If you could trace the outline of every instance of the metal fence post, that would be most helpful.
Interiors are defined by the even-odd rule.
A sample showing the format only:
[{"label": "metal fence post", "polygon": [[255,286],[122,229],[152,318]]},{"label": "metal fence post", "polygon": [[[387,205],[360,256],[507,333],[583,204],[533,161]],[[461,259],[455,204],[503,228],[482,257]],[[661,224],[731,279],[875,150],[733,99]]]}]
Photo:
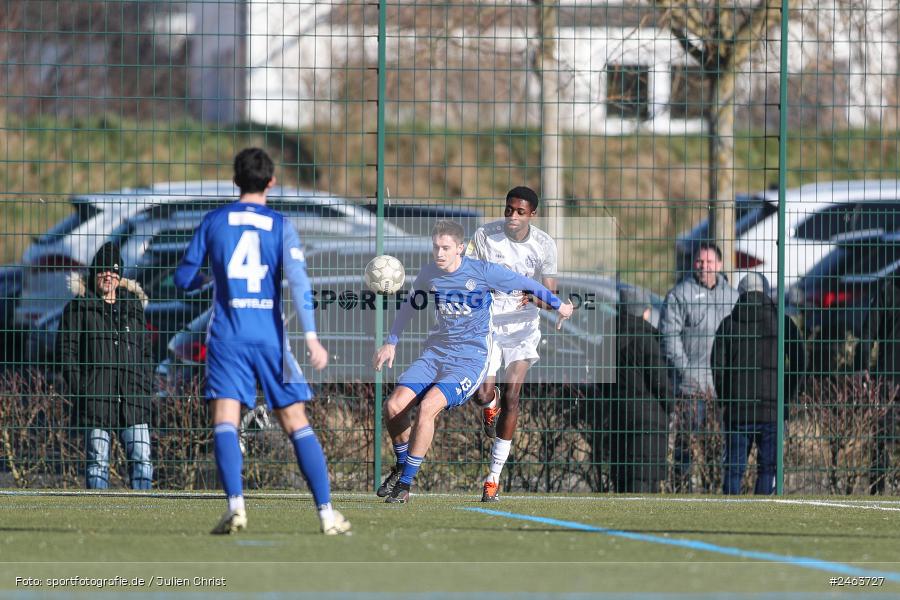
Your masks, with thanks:
[{"label": "metal fence post", "polygon": [[[377,87],[377,146],[376,167],[377,171],[376,188],[377,215],[376,230],[376,255],[383,254],[384,232],[384,201],[385,181],[384,174],[385,144],[386,52],[386,0],[379,0],[378,44]],[[382,432],[382,422],[381,418],[383,398],[383,379],[381,370],[375,373],[374,392],[375,406],[373,416],[374,420],[373,459],[373,489],[377,489],[382,469],[380,452]],[[384,336],[384,312],[382,306],[376,311],[375,336],[375,343],[380,346]]]},{"label": "metal fence post", "polygon": [[781,496],[784,491],[784,448],[785,386],[785,291],[784,287],[785,251],[785,200],[787,157],[787,51],[789,0],[781,0],[781,23],[779,90],[779,137],[778,189],[777,278],[778,343],[777,390],[778,399],[777,444],[777,458],[776,493]]}]

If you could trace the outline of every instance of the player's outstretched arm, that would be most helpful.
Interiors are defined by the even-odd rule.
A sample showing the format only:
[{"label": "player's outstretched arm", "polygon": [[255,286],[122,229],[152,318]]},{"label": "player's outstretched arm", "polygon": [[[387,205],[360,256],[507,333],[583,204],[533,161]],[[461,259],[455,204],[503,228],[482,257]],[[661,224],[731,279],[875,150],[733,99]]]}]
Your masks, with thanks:
[{"label": "player's outstretched arm", "polygon": [[517,290],[524,290],[529,291],[550,307],[558,311],[560,318],[557,323],[557,329],[561,328],[563,321],[571,317],[574,307],[570,301],[564,303],[550,290],[543,285],[527,277],[520,275],[505,267],[497,264],[485,263],[487,283],[494,288],[508,293]]},{"label": "player's outstretched arm", "polygon": [[194,235],[182,259],[173,276],[173,282],[175,286],[183,290],[190,291],[200,288],[209,283],[209,278],[199,272],[206,255],[206,219],[204,218]]},{"label": "player's outstretched arm", "polygon": [[305,333],[305,338],[310,365],[316,370],[322,370],[327,366],[329,357],[327,351],[319,341],[316,333],[315,316],[313,311],[312,294],[311,286],[306,271],[305,258],[299,236],[291,223],[285,219],[283,232],[285,253],[284,258],[284,272],[290,286],[294,302],[294,307]]},{"label": "player's outstretched arm", "polygon": [[388,368],[392,368],[396,346],[393,344],[388,343],[381,346],[376,352],[373,358],[373,366],[376,371],[380,371],[386,361]]},{"label": "player's outstretched arm", "polygon": [[411,300],[413,295],[412,293],[409,299],[402,305],[385,343],[376,352],[373,358],[373,366],[376,371],[380,371],[383,364],[387,362],[388,368],[392,368],[395,352],[396,345],[403,330],[412,318],[414,310]]},{"label": "player's outstretched arm", "polygon": [[[542,277],[541,282],[547,289],[555,292],[557,289],[557,281],[555,277]],[[535,304],[540,308],[548,310],[553,309],[548,304],[539,299],[535,299]],[[528,294],[523,294],[521,304],[520,302],[519,308],[523,308],[531,302]]]}]

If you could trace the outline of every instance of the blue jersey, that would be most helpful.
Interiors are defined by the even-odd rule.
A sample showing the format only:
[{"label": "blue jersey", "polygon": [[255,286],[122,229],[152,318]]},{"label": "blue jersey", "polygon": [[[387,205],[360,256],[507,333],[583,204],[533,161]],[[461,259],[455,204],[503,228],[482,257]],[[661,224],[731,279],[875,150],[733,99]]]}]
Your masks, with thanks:
[{"label": "blue jersey", "polygon": [[297,231],[279,212],[259,204],[236,202],[208,213],[196,232],[174,276],[175,285],[184,289],[194,289],[204,283],[199,271],[207,257],[215,284],[214,314],[209,327],[209,340],[266,344],[280,347],[284,338],[281,284],[283,275],[288,279],[303,328],[307,333],[316,331],[311,305],[299,299],[310,297],[310,287],[306,272],[303,251]]},{"label": "blue jersey", "polygon": [[459,268],[451,273],[442,270],[433,262],[424,266],[413,284],[409,299],[402,307],[387,339],[387,343],[396,344],[402,331],[413,315],[413,311],[428,306],[433,306],[436,318],[436,322],[426,342],[428,347],[456,348],[462,345],[473,345],[486,348],[491,326],[492,289],[506,293],[522,290],[532,293],[555,309],[561,305],[560,300],[549,290],[539,283],[498,264],[462,257]]}]

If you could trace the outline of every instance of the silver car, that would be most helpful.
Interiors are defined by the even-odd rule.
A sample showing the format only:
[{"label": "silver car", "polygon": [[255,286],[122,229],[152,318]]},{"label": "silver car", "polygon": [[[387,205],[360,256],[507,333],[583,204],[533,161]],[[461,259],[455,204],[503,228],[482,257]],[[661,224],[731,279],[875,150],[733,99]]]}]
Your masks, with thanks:
[{"label": "silver car", "polygon": [[[808,273],[821,260],[834,250],[842,239],[853,238],[861,234],[874,235],[888,234],[900,230],[900,180],[858,180],[814,183],[785,191],[786,230],[784,276],[786,290]],[[774,285],[777,275],[778,229],[778,190],[774,189],[749,196],[736,197],[735,250],[735,286],[744,273],[751,271],[765,274]],[[676,242],[676,268],[679,279],[692,270],[692,255],[700,243],[709,239],[708,221],[703,221],[691,231],[680,236]]]},{"label": "silver car", "polygon": [[[193,230],[206,211],[236,199],[238,191],[231,181],[161,182],[148,188],[129,188],[106,194],[75,196],[70,200],[74,211],[49,231],[36,239],[23,255],[24,272],[21,296],[15,311],[15,326],[27,329],[34,327],[50,313],[61,310],[71,297],[67,281],[71,273],[83,271],[103,244],[112,239],[122,239],[128,247],[122,249],[126,269],[137,267],[141,255],[154,238],[169,229],[175,231]],[[353,238],[374,236],[377,220],[372,213],[347,200],[320,191],[278,186],[269,191],[270,203],[274,208],[290,212],[292,221],[307,239],[348,237]],[[386,223],[384,229],[386,235],[399,235],[400,229]]]}]

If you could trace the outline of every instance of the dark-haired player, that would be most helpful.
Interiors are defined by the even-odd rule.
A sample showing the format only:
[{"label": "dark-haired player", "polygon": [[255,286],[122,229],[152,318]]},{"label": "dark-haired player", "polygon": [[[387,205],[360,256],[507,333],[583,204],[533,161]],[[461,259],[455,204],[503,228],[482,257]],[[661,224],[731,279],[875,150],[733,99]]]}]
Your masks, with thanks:
[{"label": "dark-haired player", "polygon": [[[246,528],[247,520],[241,480],[242,458],[238,435],[241,406],[255,407],[257,381],[261,385],[267,402],[292,442],[298,464],[309,486],[319,514],[322,533],[329,535],[348,533],[351,524],[331,505],[327,466],[322,448],[305,414],[305,404],[313,395],[285,339],[282,314],[281,281],[286,276],[295,298],[307,298],[310,291],[302,245],[295,229],[280,213],[266,206],[266,193],[275,185],[274,164],[265,151],[252,147],[239,152],[234,160],[234,182],[240,190],[240,199],[208,214],[198,228],[175,274],[175,285],[190,290],[203,284],[205,277],[198,272],[207,257],[215,283],[214,310],[208,332],[206,397],[213,415],[215,458],[229,507],[211,533],[228,535]],[[294,304],[305,332],[311,365],[317,370],[327,366],[328,353],[317,339],[312,306],[298,301]]]},{"label": "dark-haired player", "polygon": [[[493,438],[490,472],[483,482],[482,502],[491,502],[499,499],[499,479],[510,452],[518,417],[520,392],[528,370],[539,358],[537,350],[541,338],[538,307],[524,300],[523,290],[510,293],[495,289],[493,293],[492,318],[492,343],[490,351],[490,366],[485,381],[479,388],[478,399],[483,408],[484,433]],[[520,186],[512,189],[507,193],[503,219],[486,224],[477,230],[467,248],[466,256],[501,265],[527,278],[538,281],[551,290],[556,290],[557,260],[557,245],[551,236],[531,223],[537,212],[539,201],[537,194],[528,187]],[[505,367],[502,394],[496,383],[501,364]]]}]

